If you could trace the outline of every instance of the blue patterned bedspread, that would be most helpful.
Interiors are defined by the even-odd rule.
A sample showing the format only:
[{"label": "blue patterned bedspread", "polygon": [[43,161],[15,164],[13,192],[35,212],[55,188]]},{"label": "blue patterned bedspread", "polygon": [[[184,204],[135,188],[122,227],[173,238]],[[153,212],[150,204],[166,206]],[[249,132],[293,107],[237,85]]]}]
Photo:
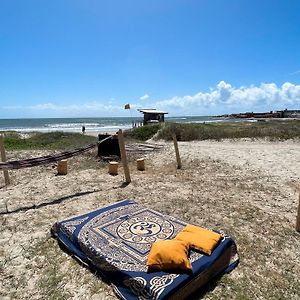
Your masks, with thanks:
[{"label": "blue patterned bedspread", "polygon": [[119,296],[125,299],[160,299],[173,298],[182,299],[205,283],[211,278],[221,273],[231,271],[238,263],[238,258],[234,241],[229,237],[225,235],[210,257],[199,252],[191,251],[189,258],[192,264],[193,274],[174,274],[162,272],[156,272],[148,273],[146,263],[148,254],[152,244],[158,239],[173,239],[181,229],[187,224],[175,218],[158,212],[138,204],[132,200],[124,200],[95,211],[55,223],[52,229],[53,235],[66,246],[68,250],[81,260],[97,270],[112,283]]}]

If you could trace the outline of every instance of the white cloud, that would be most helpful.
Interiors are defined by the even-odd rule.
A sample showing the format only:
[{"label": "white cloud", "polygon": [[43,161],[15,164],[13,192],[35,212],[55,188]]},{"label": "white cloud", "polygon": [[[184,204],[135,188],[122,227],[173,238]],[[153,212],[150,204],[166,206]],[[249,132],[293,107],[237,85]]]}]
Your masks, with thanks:
[{"label": "white cloud", "polygon": [[[193,95],[177,96],[167,99],[152,102],[151,107],[163,110],[169,112],[169,115],[215,115],[229,113],[252,111],[264,111],[290,109],[300,109],[300,85],[287,82],[279,86],[274,83],[263,83],[258,86],[242,86],[237,88],[224,81],[220,81],[215,87],[211,88],[206,92],[201,91]],[[15,116],[55,117],[92,116],[98,117],[121,116],[127,116],[129,112],[124,110],[124,100],[120,104],[116,99],[107,101],[94,101],[77,104],[70,104],[42,103],[29,106],[11,105],[0,108],[0,117]],[[146,94],[139,99],[144,98],[143,101],[139,101],[129,104],[138,116],[136,109],[145,106],[145,99],[150,96]]]},{"label": "white cloud", "polygon": [[292,75],[300,74],[300,70],[298,70],[296,71],[289,74]]},{"label": "white cloud", "polygon": [[66,109],[62,106],[56,105],[52,103],[41,103],[43,104],[38,104],[27,107],[32,110],[42,111],[45,110],[59,110],[64,109],[62,110]]},{"label": "white cloud", "polygon": [[[49,102],[50,103],[41,103],[33,105],[27,106],[25,105],[5,106],[1,108],[9,112],[15,112],[11,114],[13,115],[39,116],[54,117],[61,116],[65,117],[72,116],[99,116],[99,117],[120,115],[123,113],[124,109],[123,105],[113,105],[109,100],[106,105],[98,101],[89,102],[80,104],[61,105]],[[4,113],[4,111],[1,112]]]},{"label": "white cloud", "polygon": [[76,104],[66,105],[61,105],[50,103],[37,104],[32,106],[26,107],[32,110],[39,111],[57,111],[76,112],[81,112],[85,113],[86,111],[91,112],[89,111],[98,112],[107,112],[112,113],[114,112],[123,110],[123,107],[118,105],[106,104],[101,103],[96,101],[93,102],[80,104],[80,105]]},{"label": "white cloud", "polygon": [[185,114],[200,115],[249,111],[272,110],[278,110],[286,108],[300,108],[300,85],[296,85],[288,82],[284,83],[282,86],[278,86],[274,83],[263,83],[258,86],[252,86],[235,88],[230,84],[223,81],[220,81],[215,88],[211,88],[209,92],[200,92],[194,95],[176,96],[172,98],[159,101],[155,104],[158,108],[166,110],[173,114],[177,114],[181,115]]},{"label": "white cloud", "polygon": [[32,110],[41,111],[57,111],[80,112],[91,111],[112,112],[116,110],[118,111],[122,110],[122,107],[118,105],[106,104],[106,105],[102,103],[95,101],[93,102],[80,104],[80,105],[76,104],[66,105],[60,105],[51,103],[47,103],[37,104],[32,106],[26,107]]},{"label": "white cloud", "polygon": [[142,96],[138,99],[143,100],[147,100],[150,96],[147,94],[146,94]]},{"label": "white cloud", "polygon": [[14,110],[23,109],[23,106],[19,105],[6,105],[8,106],[3,106],[2,109],[9,110]]}]

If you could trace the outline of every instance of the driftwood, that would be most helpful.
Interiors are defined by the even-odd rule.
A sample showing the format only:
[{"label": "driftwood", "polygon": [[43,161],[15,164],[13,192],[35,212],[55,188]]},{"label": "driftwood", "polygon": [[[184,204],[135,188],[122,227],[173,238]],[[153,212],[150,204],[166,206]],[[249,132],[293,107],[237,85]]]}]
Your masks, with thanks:
[{"label": "driftwood", "polygon": [[142,144],[138,143],[140,144],[134,144],[126,145],[126,151],[130,153],[142,153],[154,151],[159,150],[163,148],[163,145],[155,144]]}]

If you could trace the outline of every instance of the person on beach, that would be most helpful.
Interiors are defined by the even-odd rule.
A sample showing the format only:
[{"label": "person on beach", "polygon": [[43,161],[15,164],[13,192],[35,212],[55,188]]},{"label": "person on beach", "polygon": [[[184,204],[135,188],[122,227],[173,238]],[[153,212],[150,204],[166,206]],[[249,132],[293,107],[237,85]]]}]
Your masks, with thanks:
[{"label": "person on beach", "polygon": [[82,134],[85,134],[85,126],[83,124],[82,129]]}]

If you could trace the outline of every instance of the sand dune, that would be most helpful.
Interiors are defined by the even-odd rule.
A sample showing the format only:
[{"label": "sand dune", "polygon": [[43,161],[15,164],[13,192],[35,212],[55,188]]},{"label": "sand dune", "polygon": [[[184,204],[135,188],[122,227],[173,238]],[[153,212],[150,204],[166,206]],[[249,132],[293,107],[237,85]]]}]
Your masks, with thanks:
[{"label": "sand dune", "polygon": [[[231,235],[237,243],[241,260],[240,266],[230,274],[224,276],[217,282],[212,284],[209,291],[203,295],[204,299],[220,298],[233,299],[243,295],[251,299],[269,299],[274,298],[299,299],[300,249],[300,236],[294,230],[300,183],[300,141],[276,142],[243,140],[216,142],[212,141],[180,142],[179,146],[183,167],[180,171],[176,169],[174,149],[172,143],[161,142],[165,147],[161,150],[145,154],[146,171],[142,172],[136,170],[135,163],[136,156],[129,157],[132,183],[123,187],[124,177],[121,167],[118,177],[107,174],[108,166],[96,159],[96,150],[69,160],[69,173],[65,176],[56,176],[56,164],[20,170],[10,171],[12,184],[4,188],[4,178],[0,175],[0,220],[1,224],[0,243],[0,294],[3,299],[98,299],[116,299],[111,287],[78,263],[58,247],[57,242],[50,237],[50,229],[53,223],[62,219],[89,211],[121,199],[132,198],[145,205],[165,213],[170,214],[189,222],[224,231]],[[6,153],[9,160],[48,154],[48,151],[14,151]]]}]

